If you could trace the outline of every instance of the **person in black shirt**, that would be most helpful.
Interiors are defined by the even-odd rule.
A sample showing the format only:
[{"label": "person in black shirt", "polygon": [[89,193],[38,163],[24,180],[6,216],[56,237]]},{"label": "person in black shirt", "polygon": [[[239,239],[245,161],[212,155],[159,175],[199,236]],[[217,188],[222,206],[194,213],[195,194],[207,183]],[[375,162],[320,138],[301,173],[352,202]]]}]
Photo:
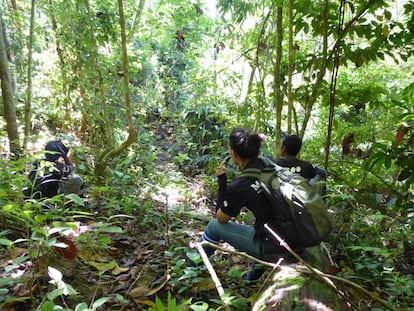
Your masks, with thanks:
[{"label": "person in black shirt", "polygon": [[297,158],[302,146],[302,140],[296,135],[290,135],[285,137],[282,143],[281,150],[281,157],[275,160],[275,163],[283,167],[289,168],[293,172],[301,174],[304,178],[308,179],[311,184],[315,184],[318,182],[322,181],[320,191],[323,196],[326,191],[324,184],[324,182],[326,179],[326,171],[322,168],[318,166],[314,166],[309,162],[301,160]]},{"label": "person in black shirt", "polygon": [[[239,177],[234,179],[227,186],[227,175],[228,171],[224,160],[218,167],[216,171],[218,178],[218,192],[216,217],[209,222],[202,236],[202,240],[206,240],[213,243],[227,242],[239,251],[244,252],[257,258],[268,261],[275,261],[286,253],[286,250],[278,243],[272,240],[270,236],[264,228],[264,224],[268,223],[272,224],[272,208],[258,180],[252,177]],[[264,168],[264,163],[258,158],[262,142],[264,141],[264,136],[260,134],[254,133],[247,129],[238,128],[231,133],[229,138],[230,146],[230,155],[233,162],[242,171],[248,168]],[[253,226],[237,223],[231,219],[237,217],[243,207],[249,209],[255,215],[255,222]],[[251,280],[258,279],[264,270],[251,270],[244,279]],[[205,250],[208,256],[214,252],[214,248],[206,246]]]},{"label": "person in black shirt", "polygon": [[61,193],[67,194],[72,193],[79,193],[83,185],[83,181],[81,177],[73,172],[75,168],[68,156],[69,150],[63,143],[61,140],[51,140],[45,146],[45,156],[44,160],[36,161],[32,164],[32,169],[29,175],[29,179],[32,183],[31,187],[24,190],[25,194],[30,197],[35,199],[44,198],[50,198]]}]

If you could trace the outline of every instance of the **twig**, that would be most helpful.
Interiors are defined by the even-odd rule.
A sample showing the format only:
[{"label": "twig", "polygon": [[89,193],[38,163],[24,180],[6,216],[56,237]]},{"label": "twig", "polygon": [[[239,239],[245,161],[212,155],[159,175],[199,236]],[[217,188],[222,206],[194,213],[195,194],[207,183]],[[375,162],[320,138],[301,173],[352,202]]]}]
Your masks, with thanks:
[{"label": "twig", "polygon": [[213,282],[214,282],[218,293],[226,308],[228,307],[227,303],[224,296],[224,290],[220,281],[214,269],[209,260],[208,256],[207,256],[203,247],[205,245],[209,246],[221,251],[238,255],[245,257],[249,259],[257,262],[266,266],[272,267],[272,272],[279,268],[280,264],[283,260],[283,258],[280,258],[277,263],[273,263],[264,261],[247,254],[247,253],[235,251],[234,250],[226,249],[210,242],[206,241],[202,241],[198,242],[191,242],[189,246],[193,248],[195,247],[199,253],[212,278]]},{"label": "twig", "polygon": [[222,247],[216,244],[212,243],[208,241],[199,241],[201,242],[194,243],[190,243],[190,247],[196,247],[196,244],[200,244],[202,246],[206,245],[214,248],[223,252],[225,252],[241,256],[249,259],[256,262],[272,268],[278,268],[280,265],[280,261],[276,263],[269,262],[261,260],[244,252],[240,252]]},{"label": "twig", "polygon": [[265,285],[266,284],[267,284],[269,280],[273,278],[273,276],[276,272],[280,266],[281,263],[283,262],[284,258],[279,258],[277,263],[275,264],[278,266],[273,267],[272,270],[261,285],[258,292],[262,292]]},{"label": "twig", "polygon": [[[389,310],[396,311],[396,309],[391,306],[385,301],[377,297],[372,293],[365,289],[359,285],[351,281],[338,277],[332,275],[326,274],[315,268],[311,266],[302,259],[297,253],[293,251],[287,243],[274,231],[266,223],[264,226],[268,231],[273,236],[278,240],[281,246],[285,247],[288,251],[290,253],[300,262],[309,269],[309,273],[311,273],[327,284],[345,299],[348,303],[352,304],[345,296],[345,294],[337,288],[331,279],[333,279],[355,288],[359,290],[366,295],[372,299],[376,301]],[[304,270],[299,268],[295,268],[299,272],[304,272]]]},{"label": "twig", "polygon": [[165,231],[165,235],[167,242],[167,246],[171,245],[170,244],[169,237],[169,203],[168,199],[169,197],[167,193],[164,193],[166,202],[165,203],[165,214],[164,214],[166,218]]},{"label": "twig", "polygon": [[320,243],[322,249],[325,251],[331,265],[334,266],[334,263],[330,253],[325,243],[323,242]]},{"label": "twig", "polygon": [[142,270],[141,270],[135,279],[129,287],[127,291],[125,292],[129,293],[132,289],[132,288],[141,276],[142,274]]},{"label": "twig", "polygon": [[[98,281],[95,288],[90,304],[90,308],[92,308],[93,303],[96,297],[99,286],[99,280]],[[101,275],[99,275],[99,279],[101,278]]]},{"label": "twig", "polygon": [[[132,283],[129,287],[126,292],[128,293],[130,292],[132,288],[141,276],[142,274],[142,269],[138,274],[134,281]],[[124,309],[127,305],[125,304],[121,307],[120,311],[123,311]]]},{"label": "twig", "polygon": [[224,290],[220,281],[215,271],[210,262],[206,253],[205,252],[204,248],[202,247],[202,243],[195,243],[195,246],[201,257],[210,274],[215,285],[218,293],[221,299],[224,303],[225,305],[227,304],[225,300],[224,294]]}]

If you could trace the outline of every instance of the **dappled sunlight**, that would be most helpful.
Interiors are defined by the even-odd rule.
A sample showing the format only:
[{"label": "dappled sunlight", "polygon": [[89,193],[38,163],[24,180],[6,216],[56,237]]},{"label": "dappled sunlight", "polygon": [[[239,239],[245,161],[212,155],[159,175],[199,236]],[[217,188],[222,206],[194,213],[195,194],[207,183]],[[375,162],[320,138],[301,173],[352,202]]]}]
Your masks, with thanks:
[{"label": "dappled sunlight", "polygon": [[307,311],[308,310],[313,311],[336,311],[331,308],[327,306],[323,303],[314,299],[304,298],[303,301],[308,307]]}]

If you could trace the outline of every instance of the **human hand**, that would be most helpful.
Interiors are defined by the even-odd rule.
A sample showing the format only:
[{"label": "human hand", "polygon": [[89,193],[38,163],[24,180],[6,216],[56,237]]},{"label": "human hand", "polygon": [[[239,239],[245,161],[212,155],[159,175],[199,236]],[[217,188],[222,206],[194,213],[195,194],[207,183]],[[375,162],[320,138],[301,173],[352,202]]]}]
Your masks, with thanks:
[{"label": "human hand", "polygon": [[226,161],[227,163],[227,159],[226,159],[222,161],[216,169],[216,175],[218,176],[229,173],[229,170],[225,167]]}]

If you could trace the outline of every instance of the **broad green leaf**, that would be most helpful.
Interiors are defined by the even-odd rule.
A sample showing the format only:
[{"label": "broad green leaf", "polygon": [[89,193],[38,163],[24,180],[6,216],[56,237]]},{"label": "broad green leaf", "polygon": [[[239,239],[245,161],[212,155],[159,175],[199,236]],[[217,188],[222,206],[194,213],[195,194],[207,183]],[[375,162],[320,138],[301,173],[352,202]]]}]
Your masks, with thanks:
[{"label": "broad green leaf", "polygon": [[14,244],[13,243],[11,240],[10,240],[6,238],[0,238],[0,245],[3,245],[8,247]]},{"label": "broad green leaf", "polygon": [[83,303],[79,303],[77,306],[76,304],[75,311],[81,311],[88,310],[88,306],[85,302],[81,302]]},{"label": "broad green leaf", "polygon": [[103,297],[101,298],[100,298],[93,303],[92,308],[95,309],[99,308],[101,306],[111,299],[110,297]]},{"label": "broad green leaf", "polygon": [[0,295],[5,295],[10,292],[9,291],[7,288],[6,288],[0,288]]},{"label": "broad green leaf", "polygon": [[55,308],[55,304],[51,301],[47,301],[45,302],[41,305],[40,309],[37,310],[41,311],[52,311],[56,310]]},{"label": "broad green leaf", "polygon": [[200,254],[197,252],[187,252],[186,254],[189,259],[193,261],[193,262],[197,264],[201,262],[202,260]]},{"label": "broad green leaf", "polygon": [[48,299],[51,301],[52,301],[58,297],[63,295],[63,291],[64,291],[62,288],[58,288],[56,289],[51,292],[47,294]]},{"label": "broad green leaf", "polygon": [[79,196],[79,195],[72,193],[73,194],[69,194],[65,195],[65,197],[72,201],[81,206],[84,206],[84,202]]}]

